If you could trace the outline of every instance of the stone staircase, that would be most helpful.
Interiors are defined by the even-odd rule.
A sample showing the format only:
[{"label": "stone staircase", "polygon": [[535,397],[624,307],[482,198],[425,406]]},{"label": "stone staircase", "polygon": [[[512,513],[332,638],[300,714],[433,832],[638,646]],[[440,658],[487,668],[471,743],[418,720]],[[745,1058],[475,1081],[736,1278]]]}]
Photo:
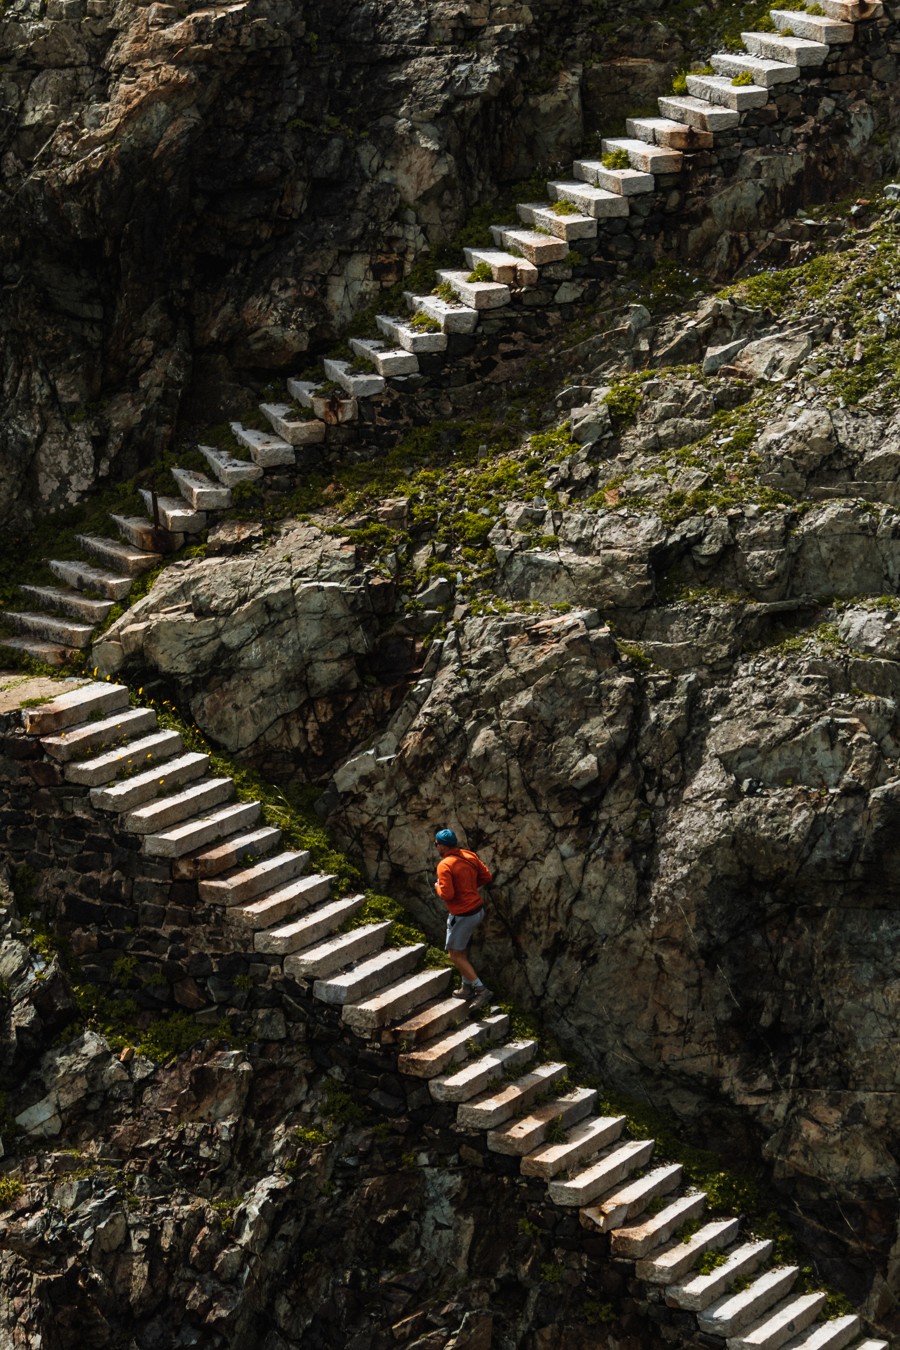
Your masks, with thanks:
[{"label": "stone staircase", "polygon": [[237,801],[232,780],[211,775],[208,755],[186,750],[177,732],[160,728],[153,710],[131,707],[127,687],[92,681],[24,713],[26,730],[61,768],[66,781],[89,789],[90,810],[130,835],[149,859],[168,860],[174,881],[195,881],[202,903],[221,907],[232,950],[251,950],[294,981],[303,997],[338,1008],[345,1032],[395,1058],[398,1072],[426,1083],[434,1101],[455,1106],[455,1129],[465,1138],[481,1132],[489,1151],[519,1160],[521,1174],[546,1181],[549,1204],[577,1214],[584,1230],[608,1234],[610,1255],[631,1264],[649,1299],[692,1314],[704,1344],[724,1343],[728,1350],[887,1350],[887,1342],[867,1338],[856,1314],[823,1319],[824,1292],[798,1290],[798,1267],[773,1262],[773,1242],[743,1231],[739,1218],[706,1216],[706,1195],[687,1183],[680,1164],[654,1161],[654,1140],[627,1137],[625,1117],[598,1114],[596,1090],[571,1085],[565,1063],[544,1061],[534,1040],[511,1037],[509,1016],[494,1009],[472,1019],[465,1001],[452,995],[452,969],[425,964],[426,944],[390,946],[390,922],[359,922],[364,896],[332,897],[330,876],[310,871],[308,853],[281,848],[281,832],[262,823],[260,802]]}]

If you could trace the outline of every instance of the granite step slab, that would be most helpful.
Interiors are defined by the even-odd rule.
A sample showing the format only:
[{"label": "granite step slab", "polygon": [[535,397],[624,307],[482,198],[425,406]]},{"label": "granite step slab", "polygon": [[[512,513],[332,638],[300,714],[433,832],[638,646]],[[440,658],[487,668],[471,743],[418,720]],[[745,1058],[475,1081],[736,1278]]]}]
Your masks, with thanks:
[{"label": "granite step slab", "polygon": [[405,292],[405,300],[412,313],[421,313],[439,324],[443,333],[472,334],[478,326],[479,314],[477,310],[461,304],[451,304],[437,296],[418,296]]},{"label": "granite step slab", "polygon": [[150,803],[139,806],[124,815],[122,822],[124,828],[130,832],[141,835],[156,833],[191,817],[208,811],[230,800],[235,792],[232,778],[210,778],[192,784],[177,792]]},{"label": "granite step slab", "polygon": [[0,649],[20,654],[54,667],[61,667],[65,665],[77,655],[76,649],[61,646],[52,642],[34,637],[11,637],[0,635]]},{"label": "granite step slab", "polygon": [[431,1080],[429,1086],[432,1097],[438,1102],[461,1103],[485,1092],[493,1085],[515,1070],[519,1070],[532,1061],[537,1052],[537,1042],[527,1039],[508,1043],[453,1072]]},{"label": "granite step slab", "polygon": [[278,925],[313,906],[328,899],[334,878],[332,874],[312,873],[296,880],[289,885],[262,895],[246,904],[233,906],[225,910],[226,922],[234,926],[256,932]]},{"label": "granite step slab", "polygon": [[222,485],[229,489],[241,483],[257,482],[263,477],[264,469],[254,462],[243,460],[223,450],[199,444],[198,449],[207,461],[214,476]]},{"label": "granite step slab", "polygon": [[173,757],[183,749],[181,738],[177,731],[159,730],[151,734],[106,751],[101,755],[84,760],[66,763],[64,775],[68,781],[91,787],[104,785],[121,776],[135,774],[148,769],[153,765]]},{"label": "granite step slab", "polygon": [[503,1013],[490,1015],[481,1020],[469,1022],[448,1032],[443,1032],[432,1040],[414,1049],[402,1052],[398,1059],[398,1067],[401,1072],[417,1078],[431,1079],[445,1073],[449,1066],[466,1060],[482,1046],[494,1043],[506,1035],[509,1029],[509,1016]]},{"label": "granite step slab", "polygon": [[487,1146],[490,1151],[509,1156],[522,1156],[536,1149],[544,1142],[551,1128],[557,1121],[564,1128],[573,1125],[588,1115],[596,1103],[597,1093],[595,1089],[576,1088],[530,1110],[524,1115],[488,1132],[486,1138]]},{"label": "granite step slab", "polygon": [[351,1003],[358,1003],[414,970],[420,962],[425,951],[425,944],[419,943],[404,947],[387,949],[364,961],[355,968],[324,980],[317,980],[312,988],[314,996],[323,1002],[340,1006]]},{"label": "granite step slab", "polygon": [[713,75],[696,75],[688,74],[686,78],[688,90],[690,95],[739,113],[764,106],[768,101],[768,92],[766,88],[752,85],[746,86],[735,86],[728,77]]},{"label": "granite step slab", "polygon": [[825,15],[814,15],[804,11],[772,9],[770,15],[779,31],[790,29],[794,36],[831,46],[852,43],[855,37],[855,29],[853,24],[832,19]]},{"label": "granite step slab", "polygon": [[472,271],[482,263],[489,267],[495,280],[514,287],[521,288],[537,285],[539,278],[539,272],[535,265],[502,249],[466,247],[463,252],[469,267]]},{"label": "granite step slab", "polygon": [[349,362],[329,358],[325,358],[322,363],[326,378],[339,384],[353,398],[363,398],[377,396],[384,392],[386,386],[384,377],[377,374],[355,371]]},{"label": "granite step slab", "polygon": [[86,625],[75,620],[38,612],[20,611],[0,611],[0,619],[23,635],[44,639],[71,649],[83,650],[90,645],[94,631],[93,625]]},{"label": "granite step slab", "polygon": [[42,738],[42,746],[51,757],[60,762],[65,762],[84,757],[88,752],[122,743],[130,738],[146,734],[157,727],[157,715],[149,708],[130,708],[126,705],[108,717],[102,717],[63,729],[59,733]]},{"label": "granite step slab", "polygon": [[816,1321],[826,1302],[826,1295],[822,1292],[814,1292],[790,1297],[740,1334],[727,1340],[725,1350],[779,1350],[793,1337],[807,1329]]},{"label": "granite step slab", "polygon": [[[160,522],[167,531],[176,534],[197,534],[207,527],[207,517],[205,512],[196,510],[180,496],[176,497],[157,494],[155,496],[157,510]],[[149,515],[153,518],[153,494],[147,490],[139,489],[140,496]]]},{"label": "granite step slab", "polygon": [[232,503],[232,495],[229,488],[220,482],[215,482],[202,472],[175,467],[169,471],[183,498],[196,511],[220,511],[228,509]]},{"label": "granite step slab", "polygon": [[42,737],[56,734],[67,728],[76,726],[96,718],[107,718],[127,708],[129,704],[129,690],[125,686],[102,682],[89,682],[60,694],[50,702],[42,706],[25,710],[25,729],[28,734]]},{"label": "granite step slab", "polygon": [[251,828],[259,818],[261,808],[259,802],[238,802],[217,809],[206,815],[175,826],[169,830],[145,837],[143,851],[149,856],[175,858],[234,833],[238,830]]},{"label": "granite step slab", "polygon": [[750,1326],[766,1312],[789,1294],[799,1274],[799,1267],[787,1266],[770,1270],[759,1276],[745,1289],[737,1293],[730,1294],[715,1302],[698,1315],[698,1324],[702,1332],[727,1338],[736,1336]]},{"label": "granite step slab", "polygon": [[358,913],[365,901],[365,895],[358,894],[329,901],[306,913],[301,918],[294,918],[288,923],[256,932],[254,936],[254,949],[261,952],[288,956],[293,953],[303,952],[335,934],[335,930]]},{"label": "granite step slab", "polygon": [[613,1256],[639,1260],[668,1241],[676,1231],[686,1223],[698,1218],[704,1210],[707,1196],[702,1191],[679,1197],[654,1214],[639,1217],[625,1226],[611,1229],[611,1252]]},{"label": "granite step slab", "polygon": [[286,850],[277,854],[266,857],[234,872],[226,873],[199,882],[198,891],[201,901],[229,906],[244,904],[263,893],[284,885],[304,873],[309,861],[309,851]]},{"label": "granite step slab", "polygon": [[342,1013],[342,1020],[350,1030],[361,1036],[372,1036],[388,1024],[403,1018],[429,1001],[445,993],[452,981],[452,969],[445,967],[434,969],[425,969],[394,981],[358,1002],[345,1004]]},{"label": "granite step slab", "polygon": [[553,1177],[576,1169],[618,1140],[624,1128],[626,1117],[595,1117],[579,1123],[568,1131],[565,1141],[542,1145],[523,1157],[521,1167],[522,1175],[535,1176],[550,1181]]},{"label": "granite step slab", "polygon": [[517,203],[517,213],[524,224],[532,226],[537,232],[543,232],[566,242],[597,237],[598,229],[597,220],[592,216],[577,214],[561,214],[555,211],[548,202]]},{"label": "granite step slab", "polygon": [[161,793],[194,781],[204,776],[208,770],[210,758],[207,753],[187,752],[145,772],[104,787],[95,787],[90,790],[90,800],[95,809],[103,811],[121,813],[154,799]]},{"label": "granite step slab", "polygon": [[667,1164],[652,1170],[641,1177],[618,1184],[595,1204],[582,1210],[581,1217],[583,1226],[596,1230],[607,1232],[625,1225],[631,1219],[644,1214],[649,1204],[660,1197],[669,1194],[681,1185],[683,1168],[680,1164]]},{"label": "granite step slab", "polygon": [[661,1250],[652,1252],[645,1258],[638,1261],[635,1272],[638,1279],[650,1284],[667,1286],[685,1280],[706,1251],[719,1251],[731,1245],[737,1238],[740,1222],[738,1218],[727,1218],[708,1223],[685,1241],[676,1238]]},{"label": "granite step slab", "polygon": [[275,434],[293,447],[323,443],[326,438],[326,424],[317,418],[305,418],[298,416],[296,410],[291,404],[266,402],[259,405],[260,411],[269,422]]},{"label": "granite step slab", "polygon": [[745,74],[751,75],[756,86],[770,89],[779,85],[791,82],[800,77],[800,67],[779,61],[767,60],[744,53],[719,52],[712,55],[709,61],[716,73],[731,78]]},{"label": "granite step slab", "polygon": [[674,1284],[667,1288],[665,1296],[667,1305],[689,1311],[700,1312],[728,1296],[727,1292],[736,1280],[748,1277],[770,1258],[774,1245],[770,1239],[747,1241],[726,1254],[728,1260],[707,1275],[695,1275],[679,1284]]},{"label": "granite step slab", "polygon": [[511,302],[510,288],[505,284],[495,282],[469,281],[470,272],[440,269],[437,274],[439,284],[449,286],[463,304],[474,310],[489,310],[504,307]]},{"label": "granite step slab", "polygon": [[423,1043],[458,1025],[468,1018],[468,1006],[464,1000],[452,996],[435,1002],[421,1009],[412,1017],[385,1030],[382,1040],[384,1044],[396,1044],[404,1048],[409,1048]]},{"label": "granite step slab", "polygon": [[397,317],[382,315],[377,315],[376,324],[381,332],[395,343],[403,350],[413,355],[442,352],[446,351],[448,343],[447,335],[442,331],[428,331],[411,327],[408,321]]},{"label": "granite step slab", "polygon": [[768,60],[774,60],[804,68],[821,65],[828,56],[829,48],[827,44],[797,36],[786,36],[782,33],[750,32],[743,32],[741,36],[746,48],[752,55]]},{"label": "granite step slab", "polygon": [[883,16],[884,10],[884,3],[868,3],[864,0],[818,0],[827,18],[853,23],[872,20]]},{"label": "granite step slab", "polygon": [[[844,1350],[859,1336],[861,1329],[860,1318],[854,1314],[849,1314],[815,1325],[788,1342],[784,1350]],[[886,1342],[880,1344],[886,1347]]]},{"label": "granite step slab", "polygon": [[255,464],[263,469],[273,467],[296,465],[294,448],[285,440],[272,432],[265,432],[243,426],[238,422],[231,422],[230,427],[239,443],[248,449]]},{"label": "granite step slab", "polygon": [[76,590],[86,590],[98,592],[112,601],[120,601],[126,598],[133,586],[133,577],[120,571],[114,573],[85,562],[72,560],[48,560],[48,567],[60,579]]},{"label": "granite step slab", "polygon": [[105,563],[115,567],[118,573],[132,578],[151,570],[163,562],[163,555],[157,552],[147,551],[122,542],[95,535],[79,534],[75,538],[85,550]]},{"label": "granite step slab", "polygon": [[627,196],[580,181],[558,180],[547,182],[547,191],[553,199],[570,202],[585,216],[600,219],[628,217],[630,211]]},{"label": "granite step slab", "polygon": [[610,1151],[571,1177],[550,1181],[548,1189],[551,1202],[568,1207],[580,1207],[588,1205],[608,1192],[627,1175],[645,1165],[651,1156],[655,1145],[654,1140],[631,1140],[614,1145]]},{"label": "granite step slab", "polygon": [[650,145],[640,140],[626,137],[606,139],[602,140],[602,150],[604,155],[623,151],[627,154],[632,167],[642,172],[653,173],[671,173],[680,171],[683,161],[682,152]]},{"label": "granite step slab", "polygon": [[566,1077],[568,1070],[565,1064],[553,1062],[541,1065],[513,1082],[460,1105],[457,1112],[457,1123],[460,1128],[492,1130],[507,1122],[520,1111],[532,1105],[537,1098],[554,1087]]},{"label": "granite step slab", "polygon": [[672,96],[658,97],[658,107],[663,117],[691,125],[700,130],[712,132],[721,132],[736,128],[740,123],[740,114],[729,109],[713,105],[704,100],[688,96]]},{"label": "granite step slab", "polygon": [[867,1339],[854,1346],[852,1350],[891,1350],[889,1343],[883,1340],[871,1338]]},{"label": "granite step slab", "polygon": [[298,951],[286,956],[283,964],[285,975],[298,979],[326,979],[352,964],[369,958],[383,949],[389,937],[391,921],[380,921],[355,928],[346,933],[334,935],[302,951]]},{"label": "granite step slab", "polygon": [[573,173],[574,177],[602,189],[625,196],[641,195],[655,190],[655,179],[652,173],[645,173],[633,168],[619,169],[608,169],[601,161],[580,160],[573,163]]},{"label": "granite step slab", "polygon": [[88,598],[69,588],[23,584],[19,588],[22,595],[44,608],[61,612],[91,624],[93,628],[104,622],[113,606],[113,601]]},{"label": "granite step slab", "polygon": [[178,880],[206,880],[243,866],[250,865],[278,847],[282,837],[281,829],[264,825],[253,830],[241,832],[214,845],[180,857],[173,862],[173,879]]},{"label": "granite step slab", "polygon": [[688,152],[712,148],[714,141],[713,133],[699,129],[689,124],[676,121],[670,118],[647,116],[626,119],[626,133],[631,137],[659,147]]},{"label": "granite step slab", "polygon": [[512,226],[491,226],[491,234],[495,244],[514,254],[521,253],[523,257],[537,267],[561,261],[567,257],[569,252],[567,243],[563,240],[534,231]]},{"label": "granite step slab", "polygon": [[401,347],[389,348],[386,344],[374,339],[351,338],[349,342],[350,348],[358,358],[373,365],[378,374],[383,377],[400,376],[419,373],[419,363],[415,354]]},{"label": "granite step slab", "polygon": [[183,534],[169,532],[161,520],[158,526],[145,516],[127,516],[116,513],[110,513],[109,518],[115,526],[122,541],[126,544],[145,553],[169,554],[180,548],[184,541]]}]

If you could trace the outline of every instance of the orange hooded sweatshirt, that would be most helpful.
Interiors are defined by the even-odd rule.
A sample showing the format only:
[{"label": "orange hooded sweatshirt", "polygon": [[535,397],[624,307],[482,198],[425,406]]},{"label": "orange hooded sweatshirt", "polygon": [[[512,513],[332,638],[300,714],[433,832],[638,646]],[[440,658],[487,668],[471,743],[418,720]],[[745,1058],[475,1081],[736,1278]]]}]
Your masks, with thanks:
[{"label": "orange hooded sweatshirt", "polygon": [[476,853],[463,848],[457,848],[441,857],[437,865],[437,893],[451,914],[460,915],[471,913],[482,907],[483,901],[477,888],[491,884],[492,874]]}]

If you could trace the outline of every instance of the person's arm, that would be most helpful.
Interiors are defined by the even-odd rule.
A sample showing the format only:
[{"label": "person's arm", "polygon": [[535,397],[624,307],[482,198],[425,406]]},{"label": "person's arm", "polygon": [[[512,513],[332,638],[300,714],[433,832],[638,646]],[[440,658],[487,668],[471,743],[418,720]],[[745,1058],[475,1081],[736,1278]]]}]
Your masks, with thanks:
[{"label": "person's arm", "polygon": [[493,875],[480,858],[476,855],[477,869],[477,879],[476,883],[478,887],[489,887],[493,880]]},{"label": "person's arm", "polygon": [[455,888],[453,880],[452,862],[450,858],[442,858],[437,865],[437,880],[435,884],[435,894],[444,901],[455,899]]}]

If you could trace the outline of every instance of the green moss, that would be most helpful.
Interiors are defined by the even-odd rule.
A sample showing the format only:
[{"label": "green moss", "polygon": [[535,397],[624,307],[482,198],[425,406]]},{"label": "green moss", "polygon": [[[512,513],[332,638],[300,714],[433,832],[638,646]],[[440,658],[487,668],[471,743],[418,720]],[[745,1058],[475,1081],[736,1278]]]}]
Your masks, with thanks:
[{"label": "green moss", "polygon": [[443,281],[433,288],[432,294],[448,304],[459,304],[459,298],[452,285],[448,281]]},{"label": "green moss", "polygon": [[630,168],[630,159],[627,151],[623,149],[616,149],[606,153],[602,157],[602,163],[604,167],[610,170],[624,170]]},{"label": "green moss", "polygon": [[441,324],[430,316],[420,312],[414,315],[409,322],[409,327],[418,332],[441,332]]},{"label": "green moss", "polygon": [[643,397],[639,383],[632,376],[614,385],[603,399],[609,410],[613,426],[620,429],[636,419]]},{"label": "green moss", "polygon": [[490,265],[484,261],[480,261],[475,266],[466,279],[471,283],[488,283],[493,282],[494,278]]},{"label": "green moss", "polygon": [[8,1176],[0,1176],[0,1210],[8,1209],[22,1194],[24,1190],[24,1184],[20,1179]]},{"label": "green moss", "polygon": [[714,1251],[706,1251],[701,1257],[695,1268],[694,1273],[699,1276],[708,1276],[727,1262],[727,1258],[723,1253]]},{"label": "green moss", "polygon": [[744,71],[734,76],[731,81],[732,86],[739,87],[745,87],[753,85],[754,81],[752,74],[748,71]]}]

